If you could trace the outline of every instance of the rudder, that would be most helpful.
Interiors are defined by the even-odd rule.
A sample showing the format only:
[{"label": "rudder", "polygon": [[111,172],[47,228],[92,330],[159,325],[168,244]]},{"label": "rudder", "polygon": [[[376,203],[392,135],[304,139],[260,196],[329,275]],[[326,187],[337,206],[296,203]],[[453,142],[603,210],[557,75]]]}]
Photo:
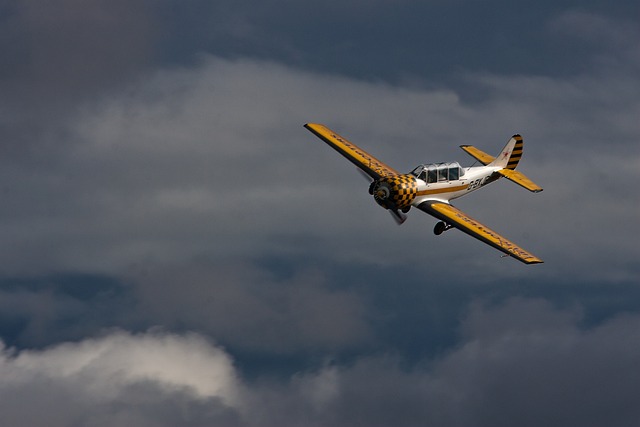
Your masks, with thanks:
[{"label": "rudder", "polygon": [[523,138],[518,133],[509,140],[501,152],[488,166],[497,166],[506,169],[515,170],[521,158],[523,151]]}]

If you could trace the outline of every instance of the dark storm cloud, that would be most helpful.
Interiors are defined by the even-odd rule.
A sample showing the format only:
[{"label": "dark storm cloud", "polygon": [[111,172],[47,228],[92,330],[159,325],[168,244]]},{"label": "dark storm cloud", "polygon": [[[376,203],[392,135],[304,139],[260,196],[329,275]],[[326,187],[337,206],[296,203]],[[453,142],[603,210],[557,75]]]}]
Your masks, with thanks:
[{"label": "dark storm cloud", "polygon": [[28,107],[33,109],[44,103],[43,107],[59,108],[67,103],[95,94],[97,90],[114,83],[120,83],[132,72],[144,66],[152,57],[151,37],[152,33],[148,10],[144,1],[113,1],[91,0],[87,1],[67,0],[54,3],[36,0],[11,1],[11,6],[6,8],[0,49],[7,54],[3,58],[2,88],[6,102],[7,94],[17,104],[29,102]]},{"label": "dark storm cloud", "polygon": [[8,2],[1,12],[0,39],[0,52],[2,59],[0,70],[0,136],[3,141],[3,155],[18,155],[28,150],[36,151],[50,144],[58,146],[65,137],[64,123],[70,113],[80,110],[85,103],[129,81],[150,64],[154,56],[152,19],[145,1],[68,0],[53,2],[37,0],[16,0]]},{"label": "dark storm cloud", "polygon": [[[415,90],[305,72],[269,62],[246,60],[229,61],[210,57],[195,68],[164,71],[74,117],[67,125],[66,150],[43,150],[30,165],[6,161],[0,173],[5,182],[10,182],[0,211],[5,219],[0,230],[14,249],[1,255],[5,274],[27,270],[43,272],[63,270],[121,272],[140,262],[177,263],[221,257],[304,256],[365,262],[421,265],[433,240],[428,231],[434,221],[416,213],[401,229],[390,227],[390,218],[366,195],[366,186],[351,166],[300,126],[307,121],[323,121],[400,170],[410,170],[419,162],[466,159],[456,146],[468,142],[495,153],[516,130],[524,135],[526,147],[521,169],[548,190],[534,196],[507,182],[499,182],[482,193],[459,201],[460,207],[537,254],[550,260],[550,265],[534,270],[514,270],[508,262],[496,262],[495,251],[456,232],[443,237],[436,244],[449,243],[458,256],[453,261],[447,252],[429,250],[430,262],[483,263],[503,276],[571,274],[607,280],[637,274],[631,260],[635,243],[628,229],[638,209],[631,199],[620,196],[632,193],[638,158],[636,112],[640,111],[630,78],[613,74],[569,80],[534,77],[476,76],[476,84],[490,89],[493,96],[478,104],[465,104],[454,91]],[[606,229],[592,226],[613,213],[617,219]],[[616,242],[605,254],[589,241]],[[603,164],[616,164],[616,175],[612,175]],[[393,250],[398,245],[425,250]],[[374,256],[364,248],[377,247]],[[630,178],[617,182],[618,173]],[[603,260],[595,271],[594,260]],[[587,181],[589,197],[583,197]]]},{"label": "dark storm cloud", "polygon": [[[1,8],[0,134],[5,144],[0,161],[0,238],[6,250],[0,252],[0,332],[7,345],[0,359],[1,424],[20,425],[356,425],[568,425],[628,425],[638,418],[637,390],[638,324],[637,201],[633,198],[639,170],[638,31],[630,17],[636,4],[544,3],[523,7],[504,2],[326,2],[312,10],[298,2],[68,2],[14,1]],[[521,169],[546,190],[534,196],[505,181],[457,202],[459,207],[548,261],[529,269],[454,230],[437,240],[430,232],[435,220],[415,212],[400,229],[370,198],[354,167],[301,127],[307,121],[324,122],[399,170],[409,170],[421,162],[457,160],[470,165],[456,145],[471,144],[494,154],[515,131],[526,137]]]},{"label": "dark storm cloud", "polygon": [[133,310],[135,299],[126,283],[105,276],[69,274],[53,276],[4,278],[0,283],[0,335],[7,345],[22,347],[45,347],[61,341],[76,340],[99,333],[106,327],[121,325],[129,328],[139,329],[138,325],[126,314]]},{"label": "dark storm cloud", "polygon": [[263,269],[250,265],[229,265],[214,266],[210,261],[206,266],[193,264],[186,271],[182,265],[177,268],[150,267],[147,271],[133,273],[132,278],[135,282],[140,303],[139,308],[146,316],[161,324],[177,328],[184,324],[189,330],[202,331],[221,340],[225,345],[244,352],[251,351],[270,355],[279,354],[283,355],[319,352],[330,354],[334,352],[344,352],[365,347],[373,338],[367,322],[372,313],[368,313],[364,301],[357,293],[347,290],[331,290],[322,271],[297,271],[296,276],[286,279],[277,279]]},{"label": "dark storm cloud", "polygon": [[[488,2],[444,1],[423,2],[407,1],[344,2],[330,1],[312,6],[287,0],[259,2],[193,2],[190,8],[181,9],[171,8],[171,2],[166,2],[161,14],[173,27],[165,55],[173,60],[189,61],[194,52],[204,51],[227,57],[250,56],[260,58],[269,58],[311,69],[373,80],[384,80],[430,86],[461,84],[460,76],[469,70],[506,74],[533,74],[568,76],[583,73],[595,64],[590,56],[607,55],[610,47],[601,42],[599,31],[611,32],[610,22],[627,23],[622,26],[635,27],[628,18],[638,11],[631,2],[620,3],[613,8],[600,1],[578,2],[541,2],[525,5],[498,0]],[[594,43],[586,34],[597,35],[598,42]],[[577,32],[568,28],[578,24]]]},{"label": "dark storm cloud", "polygon": [[[483,426],[522,425],[600,425],[605,422],[614,425],[630,425],[637,419],[637,379],[632,367],[638,355],[637,336],[638,316],[621,316],[593,330],[582,330],[577,325],[580,315],[574,311],[556,311],[543,301],[515,299],[500,307],[490,309],[475,305],[463,324],[464,336],[458,349],[432,364],[427,369],[404,373],[398,368],[392,368],[393,361],[368,361],[355,366],[338,376],[342,399],[334,400],[348,421],[343,424],[348,426],[365,414],[375,417],[372,425],[415,425],[418,419],[438,425],[456,426],[473,425]],[[398,383],[402,394],[398,395]]]},{"label": "dark storm cloud", "polygon": [[[395,355],[364,356],[346,365],[325,364],[316,369],[301,372],[282,381],[270,377],[248,381],[239,376],[228,353],[195,334],[179,335],[156,332],[134,335],[116,330],[97,338],[36,351],[4,349],[0,359],[2,420],[12,425],[67,425],[75,423],[103,426],[131,423],[138,425],[200,425],[208,423],[249,426],[300,425],[414,425],[433,424],[445,426],[568,425],[598,426],[604,423],[615,426],[632,425],[638,417],[638,376],[635,366],[640,353],[638,315],[620,315],[594,328],[580,328],[581,313],[578,309],[556,310],[543,300],[515,298],[497,306],[474,303],[462,323],[460,341],[454,350],[406,370]],[[20,398],[28,396],[29,406],[22,406]]]}]

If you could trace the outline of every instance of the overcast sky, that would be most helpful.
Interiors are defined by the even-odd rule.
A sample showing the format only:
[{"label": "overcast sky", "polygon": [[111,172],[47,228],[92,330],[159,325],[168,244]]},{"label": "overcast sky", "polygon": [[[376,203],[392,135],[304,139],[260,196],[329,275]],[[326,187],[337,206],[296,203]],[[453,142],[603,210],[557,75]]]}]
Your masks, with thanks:
[{"label": "overcast sky", "polygon": [[[526,5],[504,1],[331,0],[316,4],[290,1],[64,0],[0,0],[0,341],[0,424],[15,426],[445,426],[631,426],[640,423],[640,196],[640,10],[637,1],[540,1]],[[367,194],[367,184],[352,165],[302,127],[305,122],[322,122],[398,170],[409,171],[422,162],[474,161],[457,147],[469,143],[496,154],[515,132],[524,135],[524,156],[518,167],[545,190],[535,195],[503,179],[455,203],[458,207],[546,261],[529,267],[455,230],[434,237],[435,218],[414,210],[401,228]]]}]

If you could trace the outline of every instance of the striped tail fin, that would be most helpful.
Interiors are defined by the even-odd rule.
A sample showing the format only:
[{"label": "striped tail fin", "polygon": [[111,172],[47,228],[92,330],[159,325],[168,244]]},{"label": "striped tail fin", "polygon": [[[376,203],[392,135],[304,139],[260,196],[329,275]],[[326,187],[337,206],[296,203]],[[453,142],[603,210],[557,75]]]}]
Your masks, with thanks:
[{"label": "striped tail fin", "polygon": [[506,169],[516,170],[515,169],[521,158],[523,151],[523,138],[519,135],[514,135],[513,139],[515,139],[515,144],[510,156]]},{"label": "striped tail fin", "polygon": [[501,152],[488,166],[497,166],[506,169],[515,170],[521,158],[523,150],[523,139],[518,133],[510,139]]}]

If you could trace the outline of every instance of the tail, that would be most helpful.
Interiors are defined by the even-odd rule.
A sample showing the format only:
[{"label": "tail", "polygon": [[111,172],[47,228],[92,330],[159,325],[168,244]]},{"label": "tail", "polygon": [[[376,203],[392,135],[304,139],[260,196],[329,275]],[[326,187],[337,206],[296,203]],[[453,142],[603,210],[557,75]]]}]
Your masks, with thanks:
[{"label": "tail", "polygon": [[471,145],[465,145],[459,146],[465,151],[484,165],[488,166],[501,168],[497,173],[523,187],[533,192],[539,192],[543,189],[533,182],[521,172],[515,170],[521,158],[523,150],[523,138],[517,134],[511,138],[497,157],[493,157]]},{"label": "tail", "polygon": [[532,181],[525,175],[521,172],[515,170],[521,158],[523,150],[523,139],[519,134],[515,134],[508,142],[501,152],[488,166],[493,166],[502,167],[502,169],[498,171],[499,174],[517,184],[533,192],[541,192],[543,189]]},{"label": "tail", "polygon": [[509,140],[501,152],[488,166],[499,167],[504,169],[515,170],[521,158],[523,150],[523,139],[518,133]]}]

